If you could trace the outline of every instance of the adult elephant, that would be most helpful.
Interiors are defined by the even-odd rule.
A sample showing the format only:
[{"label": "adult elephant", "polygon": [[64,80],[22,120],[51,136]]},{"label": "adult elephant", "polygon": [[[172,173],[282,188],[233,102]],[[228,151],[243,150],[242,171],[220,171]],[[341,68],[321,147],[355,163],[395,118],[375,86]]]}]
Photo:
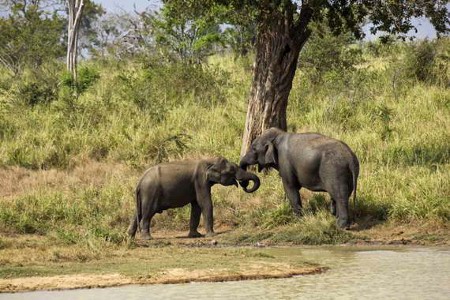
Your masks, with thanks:
[{"label": "adult elephant", "polygon": [[345,228],[349,226],[348,204],[350,195],[354,190],[354,200],[356,196],[357,179],[359,174],[359,162],[353,151],[344,142],[316,133],[288,133],[276,128],[270,128],[252,142],[250,150],[241,158],[240,167],[246,170],[247,166],[257,164],[259,172],[266,168],[274,168],[279,171],[285,191],[295,214],[300,215],[302,206],[299,190],[303,187],[313,191],[325,191],[330,194],[332,201],[331,208],[332,212],[337,218],[338,227]]},{"label": "adult elephant", "polygon": [[[150,239],[150,223],[153,216],[167,209],[181,207],[191,203],[190,229],[188,237],[200,237],[201,235],[197,230],[202,213],[204,217],[207,237],[214,235],[213,226],[213,205],[211,199],[211,188],[215,183],[227,186],[233,185],[238,186],[238,182],[246,192],[250,193],[255,191],[259,188],[260,182],[259,178],[254,174],[243,170],[223,157],[219,158],[181,161],[161,164],[152,167],[145,172],[138,182],[135,193],[136,199],[136,213],[127,232],[133,238],[142,219],[142,239]],[[248,189],[249,181],[253,181],[253,187]]]}]

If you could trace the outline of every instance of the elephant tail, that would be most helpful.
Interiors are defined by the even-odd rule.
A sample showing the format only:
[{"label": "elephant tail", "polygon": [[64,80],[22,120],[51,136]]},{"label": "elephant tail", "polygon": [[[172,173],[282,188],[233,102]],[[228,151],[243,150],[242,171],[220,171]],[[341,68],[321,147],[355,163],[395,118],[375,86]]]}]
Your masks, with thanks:
[{"label": "elephant tail", "polygon": [[353,206],[354,214],[357,215],[356,213],[357,209],[356,206],[357,186],[357,182],[359,174],[359,162],[357,158],[355,157],[353,157],[350,167],[352,175],[353,181]]},{"label": "elephant tail", "polygon": [[140,189],[139,185],[138,185],[135,191],[136,203],[136,210],[137,226],[139,233],[141,230],[140,225],[142,218],[142,202],[140,194]]}]

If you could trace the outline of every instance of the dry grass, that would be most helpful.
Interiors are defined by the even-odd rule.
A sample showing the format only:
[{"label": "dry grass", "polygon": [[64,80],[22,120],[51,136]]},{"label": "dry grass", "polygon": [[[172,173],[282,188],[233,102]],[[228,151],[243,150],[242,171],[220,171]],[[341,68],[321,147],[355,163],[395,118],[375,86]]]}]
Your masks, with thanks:
[{"label": "dry grass", "polygon": [[[125,231],[134,209],[133,191],[138,177],[149,166],[162,161],[220,155],[238,162],[247,106],[246,102],[251,78],[251,61],[215,56],[209,65],[197,68],[170,64],[149,68],[137,62],[102,64],[89,63],[100,75],[100,79],[77,99],[68,98],[63,92],[53,103],[27,106],[11,90],[0,92],[0,231],[4,234],[39,234],[51,238],[51,243],[67,245],[121,245],[126,239]],[[366,52],[366,63],[353,72],[329,71],[318,85],[307,77],[307,72],[297,72],[289,99],[288,114],[289,132],[317,131],[345,141],[358,154],[361,164],[357,206],[353,209],[357,228],[366,229],[386,223],[393,227],[410,225],[423,232],[423,240],[446,227],[450,219],[450,133],[450,94],[447,86],[437,82],[416,80],[404,72],[405,47],[384,49],[379,56]],[[273,235],[279,242],[310,243],[340,243],[359,238],[353,233],[343,233],[336,228],[333,217],[328,213],[329,196],[302,191],[306,216],[302,221],[294,218],[285,198],[279,175],[273,171],[266,175],[261,174],[262,186],[256,193],[249,195],[236,188],[215,186],[213,192],[216,225],[240,229],[252,233],[282,228],[286,232]],[[166,229],[187,231],[189,219],[189,207],[169,211],[155,217],[153,224],[156,231]],[[444,46],[449,41],[441,40]]]},{"label": "dry grass", "polygon": [[229,248],[212,245],[211,240],[197,239],[181,239],[172,233],[166,233],[166,239],[157,234],[156,239],[137,247],[133,244],[124,245],[124,247],[103,247],[96,255],[87,248],[49,245],[46,237],[36,238],[15,237],[6,241],[13,243],[18,242],[18,246],[3,249],[0,264],[0,292],[11,292],[41,289],[61,289],[87,287],[102,287],[129,284],[178,283],[196,281],[219,281],[289,277],[301,274],[310,274],[323,270],[318,266],[304,261],[300,251],[292,251],[287,253],[281,249]]},{"label": "dry grass", "polygon": [[10,199],[35,192],[40,190],[53,189],[66,192],[76,187],[82,188],[89,186],[100,187],[106,183],[116,178],[129,180],[129,178],[136,178],[138,173],[126,165],[117,163],[115,164],[93,161],[77,164],[72,170],[60,170],[56,169],[42,170],[32,170],[21,167],[15,166],[0,168],[0,196],[5,200]]}]

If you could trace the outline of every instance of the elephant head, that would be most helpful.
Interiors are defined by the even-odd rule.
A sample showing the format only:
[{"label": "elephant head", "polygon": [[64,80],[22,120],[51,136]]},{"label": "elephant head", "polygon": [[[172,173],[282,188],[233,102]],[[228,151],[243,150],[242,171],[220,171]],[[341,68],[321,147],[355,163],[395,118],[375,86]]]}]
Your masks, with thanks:
[{"label": "elephant head", "polygon": [[258,173],[265,169],[273,168],[278,169],[278,155],[277,151],[276,140],[277,136],[285,132],[275,128],[271,128],[263,132],[265,133],[258,137],[252,142],[250,149],[247,152],[242,158],[240,162],[240,167],[245,170],[246,170],[249,165],[258,165]]},{"label": "elephant head", "polygon": [[[230,162],[224,158],[218,158],[216,162],[209,167],[206,172],[206,176],[207,180],[213,184],[217,183],[226,186],[233,185],[238,186],[238,181],[241,186],[245,192],[250,193],[254,192],[258,189],[260,185],[260,181],[258,177],[254,174],[246,171],[238,167],[237,164]],[[249,189],[247,188],[250,181],[253,181],[253,187]]]}]

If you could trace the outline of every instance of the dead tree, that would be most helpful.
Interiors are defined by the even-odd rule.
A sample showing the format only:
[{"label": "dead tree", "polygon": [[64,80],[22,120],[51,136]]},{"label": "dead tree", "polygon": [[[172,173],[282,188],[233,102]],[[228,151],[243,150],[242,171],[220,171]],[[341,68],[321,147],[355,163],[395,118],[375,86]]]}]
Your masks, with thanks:
[{"label": "dead tree", "polygon": [[77,82],[77,59],[78,41],[78,37],[80,25],[81,17],[83,11],[84,5],[84,0],[67,0],[68,12],[68,31],[67,54],[67,60],[66,58],[67,66],[67,70],[71,73],[73,82]]}]

